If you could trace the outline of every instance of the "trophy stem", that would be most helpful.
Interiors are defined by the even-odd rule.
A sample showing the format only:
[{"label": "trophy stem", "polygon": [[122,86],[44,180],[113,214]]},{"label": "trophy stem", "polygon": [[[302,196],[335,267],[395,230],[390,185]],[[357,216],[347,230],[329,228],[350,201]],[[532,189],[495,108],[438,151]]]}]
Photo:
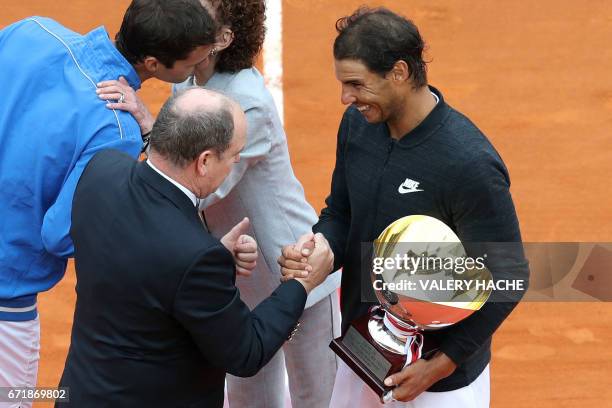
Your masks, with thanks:
[{"label": "trophy stem", "polygon": [[371,315],[368,322],[368,331],[373,340],[382,348],[393,353],[406,356],[405,366],[410,364],[420,358],[422,354],[423,336],[420,329],[416,326],[396,318],[390,313],[379,306],[376,306],[371,309]]},{"label": "trophy stem", "polygon": [[406,366],[421,358],[423,345],[423,335],[421,329],[417,326],[396,318],[386,310],[383,319],[383,323],[386,329],[392,333],[396,337],[403,340],[404,344],[404,353],[406,356]]}]

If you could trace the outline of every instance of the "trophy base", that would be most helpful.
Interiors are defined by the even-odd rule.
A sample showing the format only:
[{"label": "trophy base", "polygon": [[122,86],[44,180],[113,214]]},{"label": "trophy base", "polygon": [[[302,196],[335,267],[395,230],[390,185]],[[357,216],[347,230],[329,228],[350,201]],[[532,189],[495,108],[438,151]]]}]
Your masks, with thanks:
[{"label": "trophy base", "polygon": [[[406,359],[403,349],[396,344],[396,339],[385,339],[384,345],[379,344],[370,334],[373,326],[378,326],[377,319],[371,319],[369,313],[353,322],[343,336],[331,341],[330,348],[380,397],[393,388],[384,385],[384,379],[394,373],[401,371],[405,365]],[[422,357],[426,359],[432,356],[436,349],[431,343],[424,342]],[[373,331],[380,334],[384,331],[377,329]]]}]

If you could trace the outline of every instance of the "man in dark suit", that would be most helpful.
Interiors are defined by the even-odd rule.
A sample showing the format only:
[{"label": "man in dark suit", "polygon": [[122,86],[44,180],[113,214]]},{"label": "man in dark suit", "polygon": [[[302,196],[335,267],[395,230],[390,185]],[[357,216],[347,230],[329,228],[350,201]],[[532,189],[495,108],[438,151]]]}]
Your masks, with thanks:
[{"label": "man in dark suit", "polygon": [[[204,89],[192,88],[175,95],[164,105],[153,128],[148,161],[137,162],[122,153],[112,150],[99,153],[89,163],[78,184],[73,204],[71,236],[74,242],[77,277],[77,300],[70,348],[60,386],[69,388],[70,403],[57,405],[62,407],[222,407],[225,372],[240,376],[254,375],[275,353],[295,330],[309,291],[324,280],[323,273],[312,273],[306,278],[281,284],[270,297],[250,311],[242,301],[235,285],[235,260],[243,274],[254,267],[255,241],[240,232],[249,227],[246,219],[219,241],[209,234],[197,210],[199,200],[214,191],[222,182],[236,162],[245,143],[246,121],[240,108],[224,96]],[[332,264],[331,251],[323,261]],[[315,242],[314,253],[324,247]]]}]

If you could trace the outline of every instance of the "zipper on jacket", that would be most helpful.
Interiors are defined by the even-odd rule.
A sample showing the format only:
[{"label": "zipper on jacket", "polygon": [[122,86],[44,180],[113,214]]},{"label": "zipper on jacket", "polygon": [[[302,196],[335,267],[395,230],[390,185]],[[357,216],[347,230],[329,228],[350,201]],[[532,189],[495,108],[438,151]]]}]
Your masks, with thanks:
[{"label": "zipper on jacket", "polygon": [[371,228],[371,232],[369,235],[373,240],[378,236],[374,237],[374,230],[377,224],[377,220],[378,216],[380,200],[381,185],[386,169],[388,163],[394,147],[396,143],[393,139],[390,139],[387,148],[387,155],[384,162],[383,166],[378,179],[376,190],[375,199],[375,203]]}]

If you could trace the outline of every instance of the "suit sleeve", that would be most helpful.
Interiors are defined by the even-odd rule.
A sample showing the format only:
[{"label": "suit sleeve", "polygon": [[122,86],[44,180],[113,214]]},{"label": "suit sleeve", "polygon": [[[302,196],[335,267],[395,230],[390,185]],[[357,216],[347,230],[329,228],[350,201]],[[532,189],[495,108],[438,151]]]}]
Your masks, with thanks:
[{"label": "suit sleeve", "polygon": [[522,248],[519,226],[513,202],[509,191],[510,185],[506,169],[501,162],[484,159],[480,165],[473,165],[461,172],[466,182],[457,188],[451,196],[453,207],[453,217],[458,236],[465,246],[469,256],[481,256],[487,254],[486,264],[492,275],[493,281],[506,280],[525,280],[525,290],[510,292],[494,292],[482,308],[463,321],[447,329],[440,349],[458,365],[464,361],[487,341],[515,307],[527,288],[529,272]]},{"label": "suit sleeve", "polygon": [[174,316],[191,334],[204,357],[214,365],[234,375],[244,377],[253,375],[269,361],[286,340],[302,313],[306,299],[306,291],[300,283],[294,280],[281,284],[268,298],[264,300],[251,312],[240,298],[240,294],[234,283],[234,266],[230,253],[220,244],[201,253],[186,273],[176,295],[174,306]]},{"label": "suit sleeve", "polygon": [[75,190],[80,177],[89,161],[97,152],[107,149],[115,149],[126,153],[133,157],[137,157],[142,145],[141,141],[125,137],[120,139],[118,129],[114,126],[106,126],[98,132],[89,144],[83,151],[66,177],[54,203],[49,207],[44,216],[41,232],[42,242],[48,252],[58,257],[65,258],[72,256],[74,248],[70,234],[72,202]]},{"label": "suit sleeve", "polygon": [[344,258],[350,224],[351,210],[349,201],[345,175],[345,159],[346,141],[349,130],[349,123],[347,115],[345,113],[338,132],[335,168],[332,175],[331,191],[329,196],[325,199],[326,206],[322,210],[318,222],[313,227],[313,232],[318,232],[323,234],[328,241],[334,254],[334,270],[338,270],[344,263]]}]

